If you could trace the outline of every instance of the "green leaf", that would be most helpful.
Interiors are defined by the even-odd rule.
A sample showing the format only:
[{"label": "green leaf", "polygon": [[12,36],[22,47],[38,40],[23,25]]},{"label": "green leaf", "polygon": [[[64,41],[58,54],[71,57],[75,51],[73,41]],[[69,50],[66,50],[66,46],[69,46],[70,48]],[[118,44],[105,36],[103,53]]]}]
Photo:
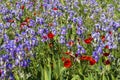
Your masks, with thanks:
[{"label": "green leaf", "polygon": [[73,75],[73,78],[70,80],[79,80],[80,79],[79,75]]},{"label": "green leaf", "polygon": [[13,74],[15,75],[15,80],[20,80],[19,75],[18,77],[17,73]]}]

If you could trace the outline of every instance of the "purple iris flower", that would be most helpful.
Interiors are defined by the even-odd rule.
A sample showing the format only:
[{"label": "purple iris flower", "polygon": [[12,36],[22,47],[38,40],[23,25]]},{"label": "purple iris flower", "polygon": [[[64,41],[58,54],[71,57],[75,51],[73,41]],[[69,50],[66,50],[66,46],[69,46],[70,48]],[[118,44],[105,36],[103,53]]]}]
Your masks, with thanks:
[{"label": "purple iris flower", "polygon": [[2,60],[6,62],[9,62],[9,57],[11,57],[7,54],[3,55],[2,56]]},{"label": "purple iris flower", "polygon": [[46,42],[48,39],[47,34],[43,33],[44,34],[40,37],[43,38],[41,40],[42,42]]},{"label": "purple iris flower", "polygon": [[61,35],[59,41],[59,43],[63,44],[67,41],[65,41],[65,37]]},{"label": "purple iris flower", "polygon": [[96,0],[91,0],[90,2],[91,4],[95,4],[96,2]]},{"label": "purple iris flower", "polygon": [[98,30],[100,29],[100,24],[95,24],[95,29]]},{"label": "purple iris flower", "polygon": [[10,51],[9,53],[11,57],[11,59],[15,59],[16,57],[16,53],[14,51]]},{"label": "purple iris flower", "polygon": [[83,25],[82,24],[83,21],[81,16],[77,18],[79,19],[77,21],[79,25]]},{"label": "purple iris flower", "polygon": [[53,21],[53,25],[55,28],[58,24],[56,20]]},{"label": "purple iris flower", "polygon": [[80,48],[79,50],[78,48],[76,53],[77,53],[79,56],[81,52]]},{"label": "purple iris flower", "polygon": [[2,70],[0,78],[1,80],[3,77],[3,80],[6,75],[6,71]]},{"label": "purple iris flower", "polygon": [[93,51],[92,54],[92,56],[97,56],[99,54],[95,51]]},{"label": "purple iris flower", "polygon": [[55,11],[51,11],[50,14],[51,16],[55,16]]},{"label": "purple iris flower", "polygon": [[73,17],[75,13],[74,11],[69,11],[68,14],[69,12],[69,17],[72,18],[73,18]]},{"label": "purple iris flower", "polygon": [[31,45],[34,46],[38,45],[38,41],[36,37],[32,37],[31,42],[32,42]]},{"label": "purple iris flower", "polygon": [[47,9],[50,10],[52,9],[52,4],[47,4]]},{"label": "purple iris flower", "polygon": [[13,73],[11,72],[9,75],[9,80],[15,80],[14,77]]},{"label": "purple iris flower", "polygon": [[0,29],[3,29],[4,28],[4,24],[2,23],[0,23]]},{"label": "purple iris flower", "polygon": [[77,29],[76,33],[79,35],[80,35],[84,32],[83,31],[81,28],[77,27]]},{"label": "purple iris flower", "polygon": [[9,41],[9,36],[6,34],[3,35],[4,39],[4,42]]},{"label": "purple iris flower", "polygon": [[16,23],[11,23],[12,28],[14,29],[18,26],[17,25]]},{"label": "purple iris flower", "polygon": [[35,35],[35,30],[31,28],[29,28],[25,31],[28,32],[29,35]]},{"label": "purple iris flower", "polygon": [[86,53],[86,51],[83,47],[81,50],[82,55],[84,53]]},{"label": "purple iris flower", "polygon": [[63,13],[62,12],[58,12],[57,15],[59,17],[63,16]]},{"label": "purple iris flower", "polygon": [[10,27],[10,23],[7,22],[4,26],[5,29],[6,27],[6,29]]},{"label": "purple iris flower", "polygon": [[114,6],[111,4],[109,4],[107,8],[108,9],[108,13],[109,11],[110,13],[114,11]]},{"label": "purple iris flower", "polygon": [[9,10],[7,8],[3,8],[1,12],[4,16],[5,15],[9,13]]},{"label": "purple iris flower", "polygon": [[24,60],[20,62],[20,66],[23,67],[27,67],[28,65],[28,64],[27,60]]},{"label": "purple iris flower", "polygon": [[94,56],[95,61],[98,62],[99,58],[99,56]]},{"label": "purple iris flower", "polygon": [[78,44],[77,47],[78,48],[76,53],[79,54],[87,53],[86,52],[86,51],[82,46]]},{"label": "purple iris flower", "polygon": [[27,39],[25,42],[25,46],[30,46],[30,43]]},{"label": "purple iris flower", "polygon": [[8,44],[10,47],[15,48],[16,48],[16,45],[15,40],[10,40]]},{"label": "purple iris flower", "polygon": [[106,19],[106,15],[103,13],[102,15],[101,13],[100,19],[102,20]]},{"label": "purple iris flower", "polygon": [[25,32],[21,32],[21,36],[20,34],[18,37],[22,36],[23,38],[27,36],[27,33]]},{"label": "purple iris flower", "polygon": [[118,33],[118,43],[120,43],[120,33]]},{"label": "purple iris flower", "polygon": [[26,4],[26,8],[30,10],[30,8],[32,8],[34,3],[33,2],[29,2],[29,4]]},{"label": "purple iris flower", "polygon": [[88,11],[89,10],[85,8],[84,11],[84,13],[87,13]]},{"label": "purple iris flower", "polygon": [[37,33],[41,35],[44,33],[44,28],[40,28],[39,26],[38,31]]},{"label": "purple iris flower", "polygon": [[20,2],[17,2],[16,5],[16,9],[20,9],[21,6]]},{"label": "purple iris flower", "polygon": [[32,61],[29,59],[27,59],[27,62],[30,63]]},{"label": "purple iris flower", "polygon": [[18,58],[16,58],[15,61],[14,65],[15,64],[17,66],[18,66],[20,62]]},{"label": "purple iris flower", "polygon": [[93,57],[96,61],[97,63],[99,59],[99,55],[97,51],[93,51],[92,55]]},{"label": "purple iris flower", "polygon": [[18,13],[18,14],[20,17],[23,16],[23,11],[21,9]]},{"label": "purple iris flower", "polygon": [[74,17],[72,21],[75,23],[79,20],[78,19]]},{"label": "purple iris flower", "polygon": [[78,4],[79,4],[78,0],[76,0],[74,3],[74,7],[77,8],[79,8]]},{"label": "purple iris flower", "polygon": [[16,49],[17,54],[18,52],[23,50],[23,45],[21,44],[20,43]]},{"label": "purple iris flower", "polygon": [[44,33],[49,33],[49,29],[48,28],[44,28]]},{"label": "purple iris flower", "polygon": [[70,29],[73,27],[69,24],[68,23],[67,28],[71,28]]},{"label": "purple iris flower", "polygon": [[46,11],[47,9],[47,3],[43,3],[43,6]]},{"label": "purple iris flower", "polygon": [[12,63],[7,63],[6,66],[7,69],[12,69],[13,67]]},{"label": "purple iris flower", "polygon": [[15,16],[17,13],[17,11],[15,10],[11,10],[11,14]]},{"label": "purple iris flower", "polygon": [[34,20],[30,19],[29,26],[35,27],[36,24]]},{"label": "purple iris flower", "polygon": [[43,0],[43,2],[49,4],[50,0]]},{"label": "purple iris flower", "polygon": [[67,28],[66,27],[62,27],[61,29],[61,33],[62,35],[66,35],[67,32]]},{"label": "purple iris flower", "polygon": [[22,60],[20,63],[21,68],[22,67],[24,66],[24,62]]},{"label": "purple iris flower", "polygon": [[98,46],[97,45],[96,52],[96,53],[100,54],[99,53],[101,54],[103,52],[102,47]]},{"label": "purple iris flower", "polygon": [[40,24],[41,25],[45,24],[44,23],[44,18],[36,17],[36,22]]},{"label": "purple iris flower", "polygon": [[0,34],[4,33],[3,32],[3,29],[0,29]]},{"label": "purple iris flower", "polygon": [[80,49],[84,48],[80,45],[77,45],[78,50],[79,49]]},{"label": "purple iris flower", "polygon": [[55,27],[52,27],[51,30],[53,34],[57,34],[57,31]]},{"label": "purple iris flower", "polygon": [[119,28],[120,27],[120,23],[116,22],[113,22],[113,26],[112,24],[114,30]]}]

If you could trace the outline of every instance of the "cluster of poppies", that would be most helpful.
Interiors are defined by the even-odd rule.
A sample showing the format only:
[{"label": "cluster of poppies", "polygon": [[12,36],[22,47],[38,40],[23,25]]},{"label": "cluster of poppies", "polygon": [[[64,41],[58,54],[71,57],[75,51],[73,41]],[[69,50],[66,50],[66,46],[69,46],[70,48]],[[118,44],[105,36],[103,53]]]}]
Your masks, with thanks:
[{"label": "cluster of poppies", "polygon": [[[31,57],[35,58],[35,53],[34,48],[38,46],[40,44],[38,43],[43,43],[48,42],[51,48],[54,45],[51,43],[49,43],[51,40],[55,40],[59,44],[61,44],[66,47],[71,52],[66,52],[66,54],[71,56],[75,58],[79,58],[80,61],[84,60],[90,62],[90,65],[93,65],[98,62],[99,58],[103,55],[107,57],[108,57],[106,61],[105,59],[105,64],[110,64],[111,59],[112,55],[110,52],[105,52],[107,51],[103,49],[107,49],[109,51],[113,49],[117,49],[118,39],[120,39],[118,35],[118,29],[120,28],[120,24],[119,20],[114,20],[114,10],[118,10],[119,12],[119,9],[113,9],[115,8],[112,4],[108,4],[106,8],[107,11],[98,6],[102,3],[100,3],[95,0],[81,0],[80,2],[77,0],[67,0],[63,2],[64,1],[54,0],[44,0],[42,1],[38,0],[34,1],[30,0],[20,0],[22,1],[17,0],[13,2],[15,0],[11,0],[7,2],[0,0],[0,18],[1,16],[0,25],[0,41],[1,39],[0,46],[0,79],[6,79],[14,80],[13,70],[17,67],[25,67],[29,66]],[[69,68],[72,66],[72,62],[70,58],[61,58],[64,63],[64,67]],[[89,57],[85,47],[81,45],[83,44],[87,46],[87,45],[91,45],[94,49],[93,53],[89,53]],[[84,25],[88,22],[84,17],[84,15],[91,21],[93,25],[91,27],[91,23],[87,23],[89,25]],[[72,52],[73,47],[77,48],[76,52]],[[116,0],[115,4],[119,4],[119,1]],[[86,34],[89,33],[88,37]],[[81,7],[83,6],[88,6],[86,7]],[[78,13],[82,10],[82,12]],[[91,31],[89,30],[92,29]]]}]

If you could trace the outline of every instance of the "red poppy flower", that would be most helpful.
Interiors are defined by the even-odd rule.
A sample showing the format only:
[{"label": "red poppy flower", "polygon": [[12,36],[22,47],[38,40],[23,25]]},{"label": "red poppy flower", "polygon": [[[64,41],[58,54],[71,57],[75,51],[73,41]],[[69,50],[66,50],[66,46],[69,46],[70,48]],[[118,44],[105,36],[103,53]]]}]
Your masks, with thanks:
[{"label": "red poppy flower", "polygon": [[22,11],[23,10],[25,6],[23,4],[21,7]]},{"label": "red poppy flower", "polygon": [[78,54],[75,54],[75,57],[78,57]]},{"label": "red poppy flower", "polygon": [[64,62],[66,59],[67,58],[63,57],[60,59]]},{"label": "red poppy flower", "polygon": [[53,8],[53,10],[58,10],[58,8]]},{"label": "red poppy flower", "polygon": [[53,39],[54,38],[54,34],[51,32],[50,31],[47,35],[49,39]]},{"label": "red poppy flower", "polygon": [[20,30],[22,30],[24,25],[22,24],[20,24]]},{"label": "red poppy flower", "polygon": [[20,29],[22,30],[25,24],[26,25],[28,24],[26,22],[22,22],[20,25]]},{"label": "red poppy flower", "polygon": [[92,41],[94,39],[90,36],[88,39]]},{"label": "red poppy flower", "polygon": [[104,43],[105,40],[105,36],[102,36],[101,38]]},{"label": "red poppy flower", "polygon": [[96,63],[95,59],[92,58],[89,60],[90,64],[90,65],[94,65]]},{"label": "red poppy flower", "polygon": [[22,22],[21,25],[27,25],[27,22]]},{"label": "red poppy flower", "polygon": [[110,60],[108,60],[104,61],[105,66],[106,65],[109,65],[110,64]]},{"label": "red poppy flower", "polygon": [[109,34],[112,35],[112,31],[109,31]]},{"label": "red poppy flower", "polygon": [[27,23],[31,20],[29,19],[31,18],[27,17],[24,22],[28,22]]},{"label": "red poppy flower", "polygon": [[54,25],[51,23],[48,24],[50,27]]},{"label": "red poppy flower", "polygon": [[80,60],[88,60],[88,61],[93,57],[89,56],[82,56],[81,55]]},{"label": "red poppy flower", "polygon": [[70,41],[68,42],[69,46],[73,46],[74,44],[74,42],[72,41]]},{"label": "red poppy flower", "polygon": [[64,67],[69,68],[71,67],[72,63],[70,59],[66,59],[64,62]]},{"label": "red poppy flower", "polygon": [[72,53],[68,51],[64,53],[68,55]]},{"label": "red poppy flower", "polygon": [[107,49],[109,49],[109,46],[107,45],[104,47]]},{"label": "red poppy flower", "polygon": [[96,63],[95,59],[94,59],[90,56],[83,56],[79,58],[81,59],[79,60],[86,60],[90,62],[90,65],[94,65]]},{"label": "red poppy flower", "polygon": [[9,20],[8,21],[8,22],[13,23],[15,21],[11,19]]},{"label": "red poppy flower", "polygon": [[91,44],[92,39],[90,38],[86,39],[83,41],[87,44]]},{"label": "red poppy flower", "polygon": [[103,56],[109,56],[109,53],[103,53]]}]

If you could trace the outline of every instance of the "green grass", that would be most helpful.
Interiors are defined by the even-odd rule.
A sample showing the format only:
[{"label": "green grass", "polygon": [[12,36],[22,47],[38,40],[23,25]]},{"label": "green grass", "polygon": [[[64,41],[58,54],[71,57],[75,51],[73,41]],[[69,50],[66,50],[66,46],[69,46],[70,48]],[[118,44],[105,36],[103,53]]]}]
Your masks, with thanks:
[{"label": "green grass", "polygon": [[[63,53],[67,51],[67,49],[65,45],[62,45],[58,43],[57,42],[59,35],[56,35],[54,39],[56,41],[50,41],[45,43],[45,44],[39,41],[39,45],[32,50],[33,53],[36,53],[36,58],[29,58],[31,59],[31,63],[29,67],[25,68],[20,68],[18,67],[13,70],[15,77],[16,80],[120,80],[117,78],[120,78],[120,56],[119,51],[120,53],[120,45],[118,46],[118,50],[112,50],[111,54],[115,57],[115,59],[111,64],[106,66],[103,64],[103,60],[107,59],[102,57],[101,57],[98,63],[92,66],[90,66],[88,62],[81,62],[83,61],[78,62],[74,62],[74,59],[67,55],[63,54]],[[90,12],[91,12],[90,5],[88,5],[84,6],[80,4],[80,9],[76,9],[74,10],[78,12],[76,16],[82,16],[83,18],[83,23],[85,27],[89,30],[84,32],[85,38],[87,38],[87,35],[90,34],[94,27],[95,22],[94,21],[94,20],[99,21],[98,19],[99,19],[101,13],[99,13],[95,15],[95,19],[93,20],[89,18]],[[114,1],[112,0],[97,0],[97,2],[102,3],[100,2],[105,2],[105,4],[100,4],[99,7],[100,7],[104,10],[102,11],[107,11],[106,8],[107,8],[107,4],[111,4],[112,3],[115,7],[115,11],[113,19],[115,20],[119,20],[120,19],[120,15],[116,8],[118,8],[118,4],[114,3]],[[75,39],[79,36],[76,37],[76,24],[70,23],[72,26],[72,35],[70,31],[67,36],[67,40],[69,40],[70,36],[77,44],[77,39]],[[63,56],[71,59],[72,61],[72,67],[67,69],[68,68],[65,68],[63,63],[61,60],[61,59]],[[69,23],[66,19],[68,16],[68,14],[67,13],[64,17],[60,17],[60,19],[58,19],[59,26],[56,26],[59,28],[65,26]],[[93,49],[92,45],[87,45],[82,42],[82,40],[81,39],[80,43],[86,50],[86,54],[91,56]],[[22,18],[22,20],[23,22],[26,17],[32,17],[30,18],[35,19],[31,12],[25,9],[25,14]],[[7,31],[7,33],[10,38],[10,40],[14,39],[15,34],[11,31],[14,31],[10,27]],[[48,23],[52,22],[53,18],[54,17],[49,16],[49,19],[45,19],[46,23]],[[48,44],[51,42],[54,43],[54,47],[53,48],[49,48]],[[73,55],[74,54],[77,49],[75,45],[71,50],[73,51]],[[89,9],[87,13],[86,14],[83,12],[84,8],[85,8]],[[0,55],[5,54],[5,51],[0,51]],[[64,6],[66,3],[62,0],[61,1],[61,2]],[[0,47],[3,42],[2,43],[2,39],[0,39]],[[40,8],[40,12],[43,12],[44,10]],[[17,24],[20,25],[20,23],[21,22],[17,21]],[[28,74],[32,75],[29,78],[28,76],[27,78]],[[18,72],[19,70],[22,74],[20,75]],[[36,37],[40,40],[40,36]],[[1,3],[3,3],[8,0],[6,0]],[[118,29],[118,32],[120,32],[120,29]],[[0,19],[2,16],[3,15],[0,15]],[[104,32],[100,33],[103,34],[104,34]],[[102,69],[99,68],[102,66]],[[23,75],[25,75],[22,77],[20,76]],[[0,22],[4,22],[2,21],[0,21]],[[13,3],[15,2],[14,0]],[[18,32],[20,33],[19,30]],[[42,16],[41,14],[40,16]],[[19,29],[18,27],[17,29]]]}]

